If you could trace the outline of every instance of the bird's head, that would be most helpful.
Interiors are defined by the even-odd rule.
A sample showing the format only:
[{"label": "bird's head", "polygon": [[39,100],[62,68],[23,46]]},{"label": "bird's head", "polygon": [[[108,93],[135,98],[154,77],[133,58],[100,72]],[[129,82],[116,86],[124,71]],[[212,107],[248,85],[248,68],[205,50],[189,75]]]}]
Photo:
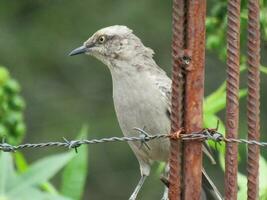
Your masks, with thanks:
[{"label": "bird's head", "polygon": [[125,26],[117,25],[107,27],[99,30],[91,36],[88,40],[84,42],[82,46],[75,49],[68,55],[72,56],[82,54],[92,55],[104,63],[108,65],[113,62],[120,61],[129,61],[139,55],[145,55],[152,58],[153,52],[152,50],[148,48],[143,45],[140,39],[133,34],[131,29],[130,29]]}]

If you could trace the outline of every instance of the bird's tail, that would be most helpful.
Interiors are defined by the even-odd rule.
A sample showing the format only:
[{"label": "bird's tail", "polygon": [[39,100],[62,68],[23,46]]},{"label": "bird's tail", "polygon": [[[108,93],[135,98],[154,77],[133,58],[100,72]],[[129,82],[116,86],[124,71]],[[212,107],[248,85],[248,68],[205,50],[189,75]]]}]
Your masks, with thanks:
[{"label": "bird's tail", "polygon": [[205,170],[203,168],[202,170],[202,189],[204,193],[202,196],[205,197],[202,199],[213,200],[223,200],[223,198],[219,191],[215,185],[207,174]]}]

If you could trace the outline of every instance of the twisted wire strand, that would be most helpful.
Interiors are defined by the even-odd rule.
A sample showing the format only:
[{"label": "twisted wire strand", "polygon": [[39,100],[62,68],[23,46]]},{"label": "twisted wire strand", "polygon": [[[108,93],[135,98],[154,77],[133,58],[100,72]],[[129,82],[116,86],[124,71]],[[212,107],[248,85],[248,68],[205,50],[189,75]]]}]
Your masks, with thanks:
[{"label": "twisted wire strand", "polygon": [[255,145],[263,147],[267,147],[267,142],[263,142],[255,140],[240,139],[234,138],[226,138],[220,133],[211,129],[204,129],[199,132],[193,132],[189,134],[182,133],[178,135],[176,133],[172,134],[167,134],[151,135],[141,129],[136,129],[140,132],[140,136],[132,137],[111,137],[107,138],[95,139],[87,140],[89,139],[79,140],[69,140],[69,141],[64,138],[64,140],[60,142],[53,142],[31,143],[27,143],[14,146],[10,144],[4,142],[0,143],[0,151],[8,152],[12,152],[18,150],[29,148],[33,148],[33,149],[37,148],[56,147],[64,147],[70,149],[75,149],[83,145],[88,145],[104,143],[117,142],[125,142],[138,141],[142,144],[146,144],[149,141],[164,138],[171,138],[174,140],[209,140],[220,143],[220,142],[231,143],[238,143],[242,144]]}]

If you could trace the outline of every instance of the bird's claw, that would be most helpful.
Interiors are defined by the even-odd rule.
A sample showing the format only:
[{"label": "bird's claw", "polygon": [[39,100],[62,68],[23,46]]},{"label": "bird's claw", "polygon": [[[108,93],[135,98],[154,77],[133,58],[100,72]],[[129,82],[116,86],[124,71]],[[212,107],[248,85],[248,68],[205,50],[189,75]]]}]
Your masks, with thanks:
[{"label": "bird's claw", "polygon": [[169,200],[168,196],[167,198],[165,198],[167,197],[162,197],[161,200]]}]

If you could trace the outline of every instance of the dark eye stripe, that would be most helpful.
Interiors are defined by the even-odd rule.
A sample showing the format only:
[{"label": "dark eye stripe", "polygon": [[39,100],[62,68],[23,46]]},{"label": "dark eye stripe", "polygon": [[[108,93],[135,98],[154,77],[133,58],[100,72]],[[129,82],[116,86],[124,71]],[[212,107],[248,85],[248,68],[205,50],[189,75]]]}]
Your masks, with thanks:
[{"label": "dark eye stripe", "polygon": [[86,48],[89,48],[94,46],[95,45],[94,41],[93,43],[87,44],[86,43]]}]

